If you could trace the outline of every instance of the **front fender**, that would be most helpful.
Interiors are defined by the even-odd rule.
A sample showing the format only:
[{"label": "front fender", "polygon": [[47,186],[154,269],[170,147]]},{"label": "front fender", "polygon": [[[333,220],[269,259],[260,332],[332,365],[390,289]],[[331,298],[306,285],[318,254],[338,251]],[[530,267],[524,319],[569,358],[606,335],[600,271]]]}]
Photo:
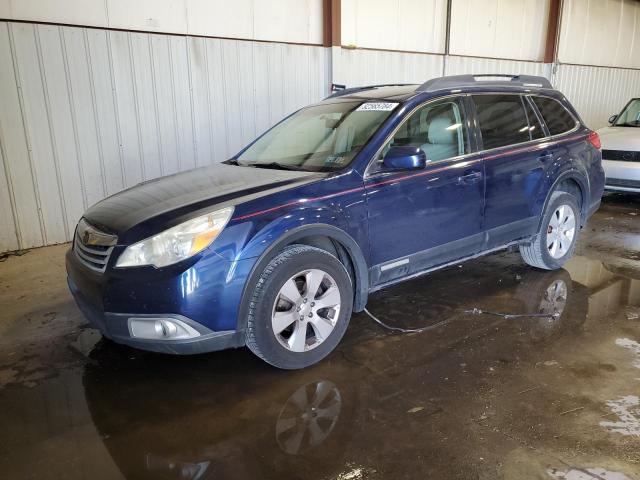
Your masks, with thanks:
[{"label": "front fender", "polygon": [[343,214],[339,210],[325,206],[310,206],[289,211],[263,225],[249,240],[236,257],[239,260],[260,257],[267,251],[272,251],[280,245],[283,238],[291,238],[290,232],[298,232],[307,231],[304,236],[312,235],[309,229],[316,229],[320,226],[327,227],[331,226],[342,231],[346,230],[346,221]]},{"label": "front fender", "polygon": [[[248,302],[253,287],[271,259],[286,246],[306,237],[317,236],[329,238],[343,247],[351,262],[355,278],[354,290],[355,294],[353,311],[357,312],[363,310],[368,298],[369,284],[368,267],[361,249],[355,240],[344,230],[334,225],[323,223],[316,223],[310,224],[293,222],[290,218],[284,218],[271,222],[268,228],[263,229],[247,246],[246,253],[252,256],[260,251],[260,255],[246,278],[238,315],[237,330],[244,330],[246,326]],[[340,215],[328,217],[336,220]],[[276,238],[276,232],[283,232]],[[302,222],[301,217],[296,222]]]}]

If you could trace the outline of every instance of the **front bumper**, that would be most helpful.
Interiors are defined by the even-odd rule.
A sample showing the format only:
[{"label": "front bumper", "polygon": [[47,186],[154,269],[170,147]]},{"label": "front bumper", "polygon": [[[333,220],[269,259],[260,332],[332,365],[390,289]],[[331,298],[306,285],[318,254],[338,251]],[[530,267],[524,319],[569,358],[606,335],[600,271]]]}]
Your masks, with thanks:
[{"label": "front bumper", "polygon": [[[244,332],[238,326],[238,311],[245,282],[252,263],[247,261],[229,262],[211,251],[185,264],[160,269],[150,268],[137,268],[125,271],[107,267],[103,273],[93,271],[82,264],[72,249],[66,254],[66,265],[69,287],[79,307],[93,326],[114,341],[145,350],[177,354],[191,354],[244,346]],[[156,326],[151,319],[161,320],[162,324],[172,323],[185,326],[191,335],[179,335],[175,338],[163,335],[141,335],[140,325]]]},{"label": "front bumper", "polygon": [[605,189],[617,191],[640,192],[640,163],[638,162],[609,160],[603,159],[602,163],[606,176]]},{"label": "front bumper", "polygon": [[[68,286],[78,306],[93,328],[99,329],[104,336],[118,343],[123,344],[139,349],[162,353],[183,355],[203,353],[239,347],[244,345],[244,337],[236,330],[215,332],[192,320],[180,315],[175,314],[149,315],[103,312],[91,304],[84,296],[72,279],[68,277]],[[187,324],[201,334],[195,338],[174,340],[153,340],[136,338],[132,336],[130,329],[130,319],[160,318],[173,319]]]}]

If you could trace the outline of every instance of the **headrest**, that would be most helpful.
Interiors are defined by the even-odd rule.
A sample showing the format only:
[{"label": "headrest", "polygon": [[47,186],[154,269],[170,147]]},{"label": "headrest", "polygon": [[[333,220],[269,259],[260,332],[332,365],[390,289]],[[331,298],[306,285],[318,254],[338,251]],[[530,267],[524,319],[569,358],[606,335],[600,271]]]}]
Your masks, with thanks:
[{"label": "headrest", "polygon": [[428,141],[432,144],[455,144],[456,140],[455,135],[457,130],[453,129],[446,129],[452,125],[451,118],[447,115],[441,115],[432,119],[428,128]]}]

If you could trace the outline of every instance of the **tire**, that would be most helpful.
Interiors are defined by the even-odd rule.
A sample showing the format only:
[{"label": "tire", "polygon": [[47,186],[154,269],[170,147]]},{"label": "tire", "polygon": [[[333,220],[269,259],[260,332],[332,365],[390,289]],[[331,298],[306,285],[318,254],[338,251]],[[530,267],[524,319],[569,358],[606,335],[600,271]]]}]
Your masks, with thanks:
[{"label": "tire", "polygon": [[[258,280],[249,304],[246,337],[246,344],[251,351],[269,364],[282,369],[300,369],[319,362],[335,348],[345,333],[352,313],[353,303],[353,287],[348,273],[344,266],[336,257],[321,249],[305,245],[293,245],[286,248],[269,262]],[[314,305],[328,301],[328,289],[332,287],[330,303],[337,302],[333,308],[323,308]],[[319,284],[315,293],[308,291],[310,284]],[[294,321],[278,333],[280,327],[290,321],[293,316]],[[296,292],[291,288],[296,288],[299,296],[295,298]],[[277,314],[283,319],[276,322]]]},{"label": "tire", "polygon": [[[519,249],[524,262],[533,267],[548,270],[560,269],[573,254],[579,236],[581,215],[577,200],[572,194],[556,190],[552,195],[543,216],[540,230],[530,243],[520,245]],[[552,218],[562,207],[569,208],[574,219],[573,234],[569,242],[564,235],[561,248],[556,245],[556,249],[550,248],[556,237],[551,237],[552,232],[559,231],[562,236],[564,232],[551,225]],[[564,229],[567,225],[566,222],[562,224]]]}]

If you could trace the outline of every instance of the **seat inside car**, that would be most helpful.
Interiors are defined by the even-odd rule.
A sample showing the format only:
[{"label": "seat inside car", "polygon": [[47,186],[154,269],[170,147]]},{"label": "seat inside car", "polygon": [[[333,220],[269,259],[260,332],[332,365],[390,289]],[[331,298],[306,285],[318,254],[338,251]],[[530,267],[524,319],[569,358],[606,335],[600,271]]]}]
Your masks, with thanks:
[{"label": "seat inside car", "polygon": [[428,125],[427,142],[420,147],[426,154],[428,160],[435,161],[453,157],[458,154],[458,147],[457,134],[455,129],[450,128],[455,122],[446,113],[442,113],[432,118]]}]

